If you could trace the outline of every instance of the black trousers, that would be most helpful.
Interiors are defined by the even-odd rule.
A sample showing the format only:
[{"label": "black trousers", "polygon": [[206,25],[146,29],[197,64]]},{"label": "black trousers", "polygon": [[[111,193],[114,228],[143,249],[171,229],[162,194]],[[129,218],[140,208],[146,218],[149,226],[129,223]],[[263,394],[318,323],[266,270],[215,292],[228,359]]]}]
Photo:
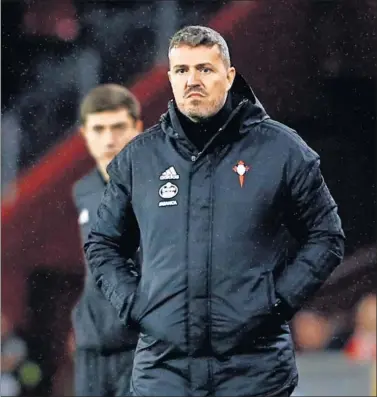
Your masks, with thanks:
[{"label": "black trousers", "polygon": [[77,350],[75,356],[75,368],[74,372],[75,396],[130,396],[130,382],[132,370],[134,351],[121,352],[109,355],[102,355],[96,352],[88,350]]}]

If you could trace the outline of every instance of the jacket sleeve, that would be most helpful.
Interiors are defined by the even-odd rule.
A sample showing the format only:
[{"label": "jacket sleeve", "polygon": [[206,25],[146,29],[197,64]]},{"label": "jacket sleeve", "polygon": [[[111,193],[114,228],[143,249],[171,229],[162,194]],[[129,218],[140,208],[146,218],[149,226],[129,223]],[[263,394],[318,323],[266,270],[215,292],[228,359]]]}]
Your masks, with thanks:
[{"label": "jacket sleeve", "polygon": [[134,265],[133,259],[139,245],[139,229],[131,202],[131,171],[127,167],[125,156],[118,155],[107,168],[110,178],[97,213],[97,218],[89,234],[88,239],[84,246],[85,255],[90,269],[97,285],[117,311],[119,317],[124,324],[129,324],[133,297],[139,281],[139,269]]},{"label": "jacket sleeve", "polygon": [[79,218],[81,210],[81,206],[79,202],[79,196],[77,192],[78,188],[78,185],[79,181],[77,181],[73,186],[71,190],[71,194],[72,202],[76,211],[76,213],[77,229],[80,235],[79,237],[80,241],[81,248],[85,240],[84,241],[83,236],[84,234],[82,225],[79,225]]},{"label": "jacket sleeve", "polygon": [[282,304],[284,314],[288,320],[302,307],[306,300],[312,297],[342,260],[344,253],[344,234],[341,226],[341,222],[337,212],[337,206],[321,174],[319,156],[302,141],[291,152],[286,165],[286,185],[287,199],[285,209],[285,222],[290,232],[299,242],[299,249],[292,263],[287,266],[276,281],[276,293]]},{"label": "jacket sleeve", "polygon": [[73,185],[71,191],[71,196],[72,202],[74,205],[77,215],[78,216],[79,216],[81,208],[79,207],[81,207],[79,203],[78,196],[78,186],[80,181],[76,181]]}]

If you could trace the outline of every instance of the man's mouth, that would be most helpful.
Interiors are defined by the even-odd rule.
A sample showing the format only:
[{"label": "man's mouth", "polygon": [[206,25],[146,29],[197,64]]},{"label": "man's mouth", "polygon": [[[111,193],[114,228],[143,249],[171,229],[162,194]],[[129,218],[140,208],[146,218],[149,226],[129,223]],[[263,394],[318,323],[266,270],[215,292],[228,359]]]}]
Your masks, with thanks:
[{"label": "man's mouth", "polygon": [[189,93],[187,96],[187,98],[194,97],[203,97],[205,96],[201,93],[197,92],[191,92],[193,93]]}]

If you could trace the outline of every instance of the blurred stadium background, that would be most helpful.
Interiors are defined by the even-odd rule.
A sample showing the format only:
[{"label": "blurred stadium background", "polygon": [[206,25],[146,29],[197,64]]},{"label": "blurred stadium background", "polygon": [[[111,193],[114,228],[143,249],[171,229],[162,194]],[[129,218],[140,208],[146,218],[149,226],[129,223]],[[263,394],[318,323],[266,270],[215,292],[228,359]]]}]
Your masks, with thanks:
[{"label": "blurred stadium background", "polygon": [[93,165],[77,131],[77,106],[83,96],[98,83],[111,82],[124,83],[141,100],[146,127],[152,125],[165,110],[167,101],[172,96],[166,75],[168,39],[177,29],[188,24],[206,24],[221,32],[229,42],[233,63],[250,83],[271,116],[293,127],[321,155],[323,173],[338,204],[347,237],[346,259],[316,296],[292,321],[301,376],[297,396],[375,395],[376,325],[376,184],[375,142],[377,103],[377,0],[284,0],[222,1],[165,0],[167,1],[2,0],[2,85],[1,170],[2,208],[1,326],[2,338],[1,395],[44,396],[72,395],[72,354],[75,348],[71,329],[70,312],[81,290],[84,271],[76,216],[71,198],[71,185]]}]

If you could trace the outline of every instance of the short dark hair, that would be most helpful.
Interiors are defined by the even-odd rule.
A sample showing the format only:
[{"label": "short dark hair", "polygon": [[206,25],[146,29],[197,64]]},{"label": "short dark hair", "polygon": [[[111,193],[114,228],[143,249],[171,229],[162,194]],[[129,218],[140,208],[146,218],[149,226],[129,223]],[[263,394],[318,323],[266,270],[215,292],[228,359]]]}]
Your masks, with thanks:
[{"label": "short dark hair", "polygon": [[141,107],[139,102],[135,96],[126,88],[120,85],[111,83],[107,84],[102,84],[94,88],[86,95],[81,104],[80,109],[80,123],[85,124],[88,115],[93,113],[116,110],[122,108],[126,108],[131,116],[135,121],[140,119],[141,113]]},{"label": "short dark hair", "polygon": [[181,29],[174,34],[170,41],[169,48],[169,53],[173,48],[178,47],[182,45],[186,45],[192,47],[202,46],[211,47],[218,44],[220,51],[221,55],[226,65],[229,66],[231,65],[230,58],[229,49],[227,44],[225,40],[219,33],[209,27],[194,25],[192,26],[187,26]]}]

